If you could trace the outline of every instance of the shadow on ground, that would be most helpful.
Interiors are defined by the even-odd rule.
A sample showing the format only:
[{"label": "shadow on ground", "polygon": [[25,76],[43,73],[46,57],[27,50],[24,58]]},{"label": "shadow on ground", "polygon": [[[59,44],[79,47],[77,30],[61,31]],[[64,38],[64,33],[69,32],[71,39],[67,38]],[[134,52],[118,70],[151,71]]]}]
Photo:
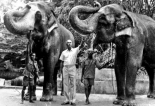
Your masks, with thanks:
[{"label": "shadow on ground", "polygon": [[[61,106],[61,103],[65,100],[64,96],[60,96],[60,92],[58,92],[58,96],[54,96],[54,101],[50,102],[40,102],[39,100],[42,94],[42,90],[37,90],[36,94],[37,96],[37,101],[34,102],[36,103],[29,103],[28,101],[24,101],[24,104],[21,104],[21,89],[9,89],[1,88],[0,91],[0,106]],[[88,106],[115,106],[112,104],[113,100],[117,97],[114,95],[97,94],[96,94],[91,94],[90,96],[90,100],[91,104]],[[145,96],[147,95],[138,95],[136,96],[138,105],[136,106],[155,106],[155,99],[149,99]],[[85,95],[83,94],[77,93],[76,97],[77,99],[76,103],[77,105],[78,106],[86,106],[84,102],[85,102]],[[67,105],[65,106],[69,106],[71,105]]]}]

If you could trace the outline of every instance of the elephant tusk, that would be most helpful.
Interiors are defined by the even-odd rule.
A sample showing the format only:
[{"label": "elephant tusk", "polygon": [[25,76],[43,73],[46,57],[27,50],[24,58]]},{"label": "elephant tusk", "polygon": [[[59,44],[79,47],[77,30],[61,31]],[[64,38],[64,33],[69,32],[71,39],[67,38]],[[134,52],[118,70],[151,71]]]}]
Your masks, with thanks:
[{"label": "elephant tusk", "polygon": [[119,31],[115,33],[115,37],[117,37],[123,35],[127,35],[131,36],[132,32],[132,28],[130,27],[128,28],[127,28],[123,30]]},{"label": "elephant tusk", "polygon": [[48,30],[48,32],[50,32],[54,29],[58,27],[58,26],[55,22],[55,24],[51,26]]}]

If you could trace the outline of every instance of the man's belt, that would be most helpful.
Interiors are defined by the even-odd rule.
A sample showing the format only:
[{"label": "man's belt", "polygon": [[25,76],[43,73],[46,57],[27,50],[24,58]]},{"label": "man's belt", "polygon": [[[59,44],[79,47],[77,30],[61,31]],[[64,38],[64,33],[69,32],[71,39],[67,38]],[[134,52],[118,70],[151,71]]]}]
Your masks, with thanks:
[{"label": "man's belt", "polygon": [[68,68],[69,67],[75,66],[75,64],[71,65],[65,65],[63,66]]}]

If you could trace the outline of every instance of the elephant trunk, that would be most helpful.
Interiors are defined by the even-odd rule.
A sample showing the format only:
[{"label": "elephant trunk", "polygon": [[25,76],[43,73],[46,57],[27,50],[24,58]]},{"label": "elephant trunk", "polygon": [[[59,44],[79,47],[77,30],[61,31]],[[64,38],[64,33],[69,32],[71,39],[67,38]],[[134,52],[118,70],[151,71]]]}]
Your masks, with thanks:
[{"label": "elephant trunk", "polygon": [[[77,6],[73,8],[72,9],[69,14],[69,21],[72,27],[77,31],[85,35],[85,34],[89,34],[93,32],[96,28],[97,27],[98,19],[101,14],[100,13],[96,13],[99,9],[99,7],[95,7],[81,6]],[[83,20],[80,20],[78,16],[79,13],[83,13],[90,14],[90,15],[87,19]],[[93,14],[94,13],[96,14]]]},{"label": "elephant trunk", "polygon": [[31,7],[27,5],[24,9],[20,10],[15,10],[7,12],[4,16],[4,23],[6,27],[10,32],[14,34],[23,35],[27,33],[28,31],[33,29],[34,23],[34,19],[31,18],[33,17],[32,14],[30,19],[30,15],[27,15]]}]

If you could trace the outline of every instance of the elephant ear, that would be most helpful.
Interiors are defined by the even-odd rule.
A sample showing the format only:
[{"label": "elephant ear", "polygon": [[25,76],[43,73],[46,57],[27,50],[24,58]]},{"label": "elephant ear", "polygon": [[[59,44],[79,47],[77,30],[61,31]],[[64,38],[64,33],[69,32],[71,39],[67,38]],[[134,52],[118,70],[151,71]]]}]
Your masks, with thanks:
[{"label": "elephant ear", "polygon": [[117,4],[110,4],[108,5],[107,5],[101,8],[98,12],[99,12],[105,15],[111,14],[115,14],[116,17],[120,17],[124,10],[123,7]]},{"label": "elephant ear", "polygon": [[42,12],[43,18],[43,19],[45,23],[46,24],[48,20],[48,16],[51,14],[51,10],[54,10],[54,5],[50,5],[53,3],[42,2],[39,2],[37,5],[41,12]]},{"label": "elephant ear", "polygon": [[135,28],[136,20],[137,20],[135,16],[135,13],[134,13],[127,11],[124,10],[123,12],[126,16],[127,15],[131,22],[133,28],[134,26]]},{"label": "elephant ear", "polygon": [[[134,17],[136,16],[132,15],[132,13],[124,10],[123,7],[117,4],[111,4],[109,5],[108,5],[102,8],[102,11],[105,15],[110,14],[115,14],[116,22],[116,31],[115,35],[116,37],[120,36],[125,35],[131,36],[132,34],[132,29],[135,25]],[[119,28],[120,26],[120,30]]]},{"label": "elephant ear", "polygon": [[50,4],[45,2],[41,2],[37,4],[41,11],[42,9],[44,11],[46,15],[49,15],[51,12],[51,10],[54,10],[54,5],[50,5],[53,3]]},{"label": "elephant ear", "polygon": [[135,13],[127,11],[122,8],[121,12],[122,10],[122,12],[119,18],[122,18],[127,17],[130,21],[131,27],[125,28],[124,30],[117,32],[116,31],[116,36],[127,35],[131,36],[132,34],[133,27],[134,29],[136,25],[137,26],[141,34],[143,34],[143,30],[142,30],[141,26],[138,25],[139,20],[138,19]]}]

